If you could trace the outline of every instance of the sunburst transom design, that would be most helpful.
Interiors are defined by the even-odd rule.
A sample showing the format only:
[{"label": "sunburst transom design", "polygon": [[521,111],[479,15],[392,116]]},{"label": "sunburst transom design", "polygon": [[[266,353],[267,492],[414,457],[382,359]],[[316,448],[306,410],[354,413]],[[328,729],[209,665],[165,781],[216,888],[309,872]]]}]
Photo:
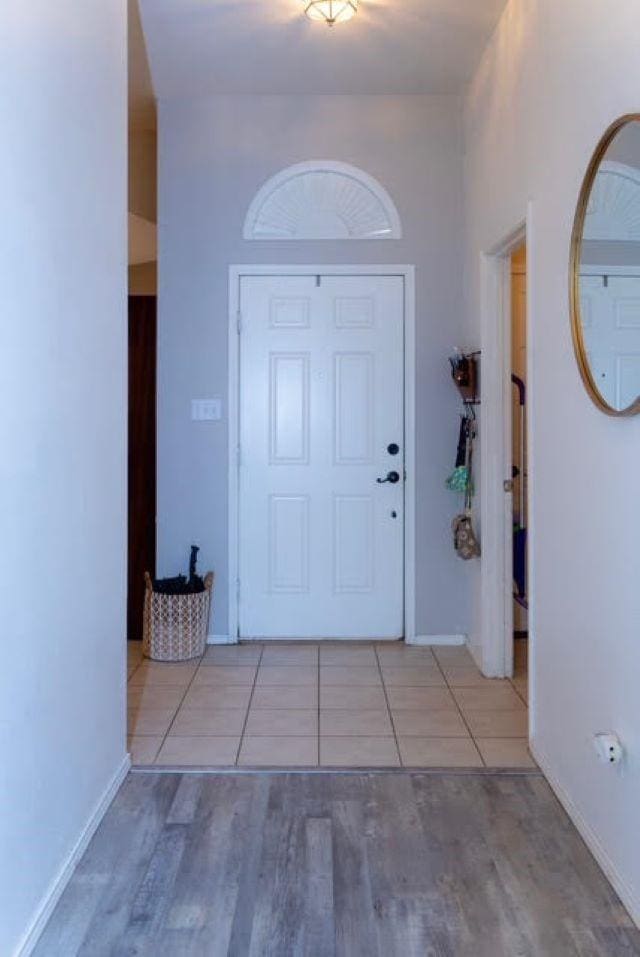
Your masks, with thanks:
[{"label": "sunburst transom design", "polygon": [[622,163],[605,160],[598,171],[588,203],[583,236],[584,240],[613,241],[640,241],[640,170]]},{"label": "sunburst transom design", "polygon": [[356,167],[332,161],[316,161],[294,165],[278,173],[261,188],[252,202],[246,217],[243,236],[248,240],[310,240],[399,239],[402,234],[400,219],[396,208],[388,193],[377,180]]}]

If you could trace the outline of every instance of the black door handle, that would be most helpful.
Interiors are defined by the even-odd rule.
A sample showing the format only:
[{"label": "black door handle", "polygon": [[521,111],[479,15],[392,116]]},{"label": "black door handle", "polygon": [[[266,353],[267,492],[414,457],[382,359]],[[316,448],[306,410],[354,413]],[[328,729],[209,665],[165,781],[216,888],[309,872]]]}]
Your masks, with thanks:
[{"label": "black door handle", "polygon": [[396,471],[390,471],[385,478],[377,477],[377,483],[382,484],[386,483],[397,484],[400,480],[400,474]]}]

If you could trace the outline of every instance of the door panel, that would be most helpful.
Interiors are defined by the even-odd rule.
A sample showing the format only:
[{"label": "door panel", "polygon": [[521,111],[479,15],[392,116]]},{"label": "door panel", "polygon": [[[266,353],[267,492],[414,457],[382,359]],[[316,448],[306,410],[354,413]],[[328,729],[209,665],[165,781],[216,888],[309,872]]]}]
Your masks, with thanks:
[{"label": "door panel", "polygon": [[373,458],[373,421],[374,403],[373,388],[374,384],[373,355],[369,352],[363,353],[338,354],[334,356],[334,452],[336,465],[370,464]]},{"label": "door panel", "polygon": [[[403,477],[404,420],[403,285],[402,277],[324,276],[272,277],[245,277],[241,280],[240,397],[240,637],[401,637],[403,630],[403,518],[404,482],[379,484],[376,480],[394,469]],[[401,453],[392,457],[386,447],[398,443]]]},{"label": "door panel", "polygon": [[374,522],[375,510],[372,496],[336,495],[334,499],[333,528],[334,550],[333,564],[334,572],[334,593],[360,593],[372,591],[375,576],[373,564],[374,554]]},{"label": "door panel", "polygon": [[269,356],[270,371],[269,384],[270,404],[269,428],[270,440],[270,465],[282,465],[309,464],[309,354],[273,354]]},{"label": "door panel", "polygon": [[268,532],[269,564],[268,593],[308,593],[309,543],[309,497],[304,495],[270,495],[269,500],[269,527]]}]

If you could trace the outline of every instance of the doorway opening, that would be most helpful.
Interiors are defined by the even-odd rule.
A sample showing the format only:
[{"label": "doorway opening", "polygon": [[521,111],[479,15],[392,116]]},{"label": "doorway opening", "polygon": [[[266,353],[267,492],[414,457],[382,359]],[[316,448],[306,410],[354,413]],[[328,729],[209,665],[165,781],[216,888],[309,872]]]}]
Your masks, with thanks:
[{"label": "doorway opening", "polygon": [[[528,498],[529,488],[527,410],[527,252],[525,242],[511,253],[511,333],[510,337],[512,394],[511,401],[512,500],[513,530],[512,553],[513,575],[513,681],[526,682],[528,655],[528,536],[529,514]],[[524,685],[520,690],[526,694]]]},{"label": "doorway opening", "polygon": [[413,268],[398,266],[232,267],[230,274],[229,437],[230,442],[229,597],[231,639],[411,639],[414,634],[414,383],[413,364],[414,314]]},{"label": "doorway opening", "polygon": [[127,636],[129,661],[137,663],[141,654],[145,584],[144,573],[156,574],[156,436],[157,268],[157,159],[158,153],[156,104],[138,2],[128,2],[128,350],[128,527]]},{"label": "doorway opening", "polygon": [[[530,341],[531,293],[526,281],[531,274],[531,206],[526,220],[484,256],[481,263],[482,295],[481,331],[482,337],[482,403],[480,409],[482,444],[481,467],[481,520],[483,553],[481,567],[481,638],[475,653],[485,677],[514,678],[515,641],[519,641],[515,671],[520,679],[519,693],[528,700],[528,684],[524,667],[525,653],[529,648],[533,654],[535,578],[534,548],[533,469],[530,435],[532,381]],[[526,632],[529,642],[514,638],[515,632]]]},{"label": "doorway opening", "polygon": [[144,578],[145,571],[155,576],[156,558],[156,353],[157,347],[156,296],[130,294],[128,302],[128,558],[127,637],[129,641],[141,641],[143,628]]}]

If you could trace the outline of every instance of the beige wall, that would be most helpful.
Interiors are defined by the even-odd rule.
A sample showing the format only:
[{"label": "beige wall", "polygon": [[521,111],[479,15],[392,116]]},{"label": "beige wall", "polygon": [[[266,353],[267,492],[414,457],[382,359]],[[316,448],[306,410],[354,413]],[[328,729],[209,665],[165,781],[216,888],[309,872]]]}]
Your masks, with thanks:
[{"label": "beige wall", "polygon": [[[140,18],[138,0],[128,0],[128,115],[129,127],[128,150],[128,212],[155,224],[157,220],[157,127],[156,107],[145,43]],[[131,251],[139,248],[136,233],[132,232],[131,217],[129,238],[130,260],[138,264],[129,266],[129,293],[133,295],[156,294],[156,261],[141,262],[132,255]]]},{"label": "beige wall", "polygon": [[[129,193],[128,205],[129,211],[154,223],[157,219],[157,137],[155,131],[141,130],[130,130],[129,135],[128,185]],[[129,294],[134,295],[152,295],[156,293],[157,283],[157,262],[148,262],[129,267]]]},{"label": "beige wall", "polygon": [[155,131],[144,131],[131,130],[129,134],[129,162],[128,177],[129,199],[129,211],[151,221],[155,222],[157,218],[157,175],[156,171],[157,143],[157,137]]},{"label": "beige wall", "polygon": [[129,295],[156,295],[157,289],[157,262],[151,262],[129,266],[128,274],[129,276]]}]

